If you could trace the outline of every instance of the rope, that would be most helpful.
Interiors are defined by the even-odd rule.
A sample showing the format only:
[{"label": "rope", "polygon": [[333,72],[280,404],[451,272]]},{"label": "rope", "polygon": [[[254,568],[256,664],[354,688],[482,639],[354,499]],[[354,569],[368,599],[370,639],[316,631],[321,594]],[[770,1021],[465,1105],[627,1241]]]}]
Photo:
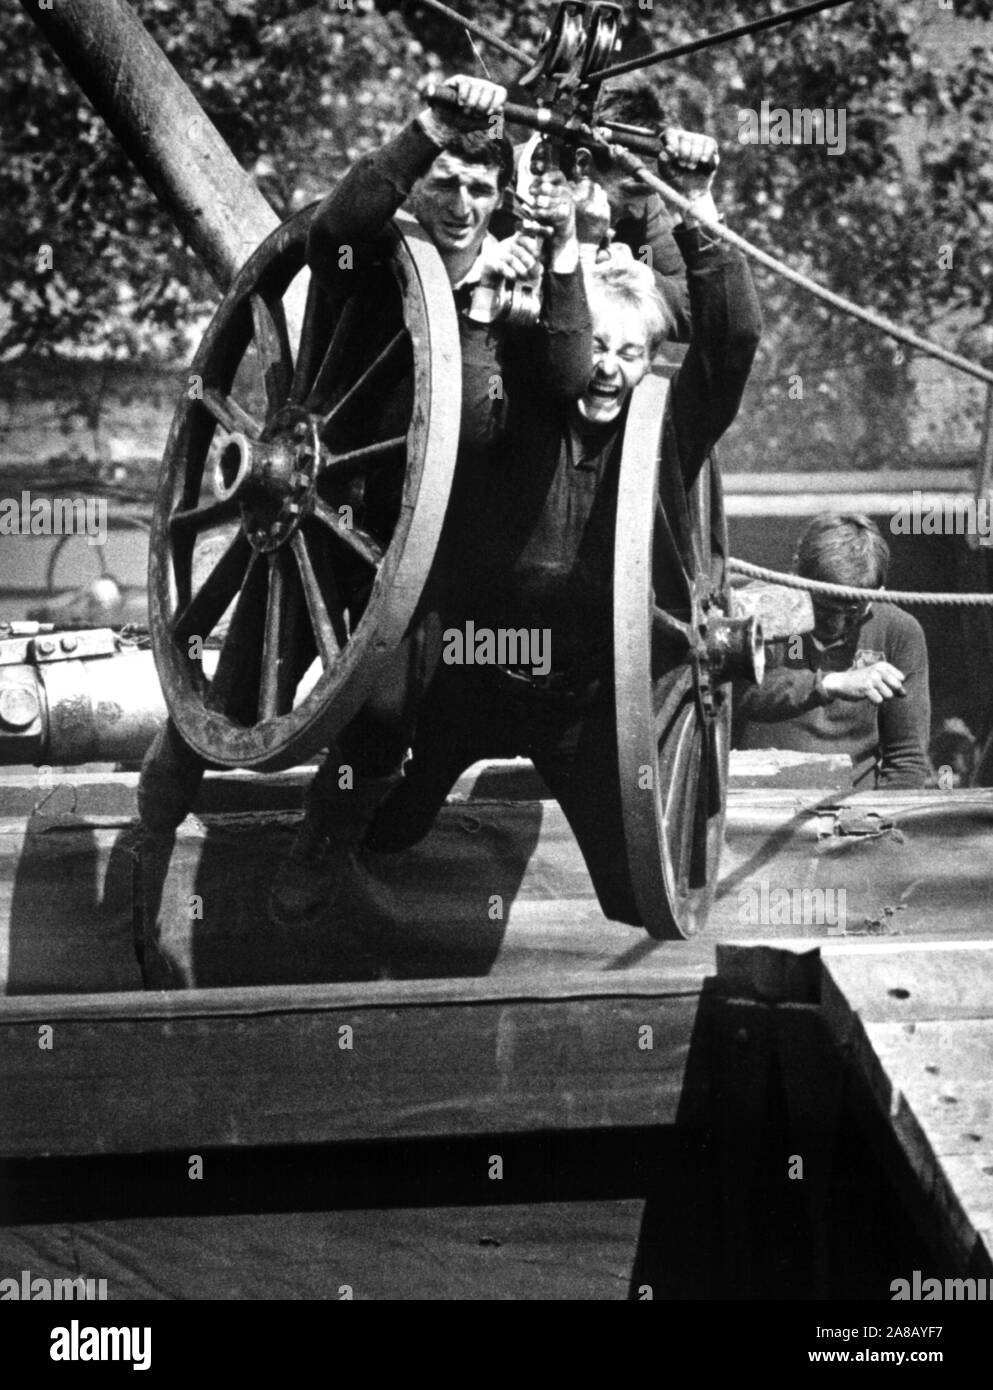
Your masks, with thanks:
[{"label": "rope", "polygon": [[532,60],[526,53],[488,31],[482,26],[464,16],[439,0],[419,0],[420,3],[456,22],[469,32],[523,66],[531,66]]},{"label": "rope", "polygon": [[840,585],[803,578],[794,574],[786,574],[730,557],[727,563],[730,570],[752,578],[841,599],[866,600],[880,603],[943,606],[993,606],[993,593],[945,593],[910,591],[891,591]]},{"label": "rope", "polygon": [[601,82],[657,63],[694,53],[703,49],[776,26],[812,15],[821,11],[848,3],[852,0],[815,0],[815,2],[772,15],[665,50],[661,50],[622,62],[594,73],[589,80]]},{"label": "rope", "polygon": [[685,214],[689,213],[711,235],[732,245],[750,258],[832,306],[909,346],[989,385],[993,385],[993,372],[916,334],[873,310],[862,307],[830,290],[754,245],[722,223],[705,218],[694,212],[692,202],[653,174],[631,152],[612,144],[610,148],[613,159],[657,192],[667,202]]}]

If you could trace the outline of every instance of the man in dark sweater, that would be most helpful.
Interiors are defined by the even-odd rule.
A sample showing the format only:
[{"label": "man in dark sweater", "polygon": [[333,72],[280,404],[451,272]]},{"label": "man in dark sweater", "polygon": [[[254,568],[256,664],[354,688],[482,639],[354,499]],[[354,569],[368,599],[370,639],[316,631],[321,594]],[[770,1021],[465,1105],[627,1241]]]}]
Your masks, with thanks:
[{"label": "man in dark sweater", "polygon": [[[849,603],[814,596],[815,626],[813,632],[768,644],[765,680],[760,687],[735,687],[733,747],[744,749],[780,749],[816,753],[846,753],[851,756],[855,789],[924,787],[928,772],[927,750],[930,716],[927,651],[923,630],[915,619],[891,604]],[[862,588],[883,588],[888,572],[889,548],[875,524],[863,515],[819,515],[801,537],[796,560],[797,573],[810,579]]]},{"label": "man in dark sweater", "polygon": [[[539,252],[536,240],[518,234],[498,242],[488,228],[512,169],[512,150],[508,140],[491,136],[488,128],[507,96],[502,86],[471,77],[454,77],[447,85],[459,99],[459,110],[443,113],[426,108],[378,152],[360,160],[315,212],[306,253],[315,280],[332,299],[357,292],[364,308],[354,327],[356,352],[361,352],[364,332],[374,337],[395,307],[396,286],[378,264],[381,232],[401,205],[415,214],[441,256],[451,282],[458,318],[462,363],[462,406],[458,464],[437,573],[456,575],[472,535],[464,520],[473,513],[474,471],[502,429],[509,399],[494,382],[526,381],[550,400],[577,396],[588,378],[590,323],[579,260],[573,203],[560,173],[535,181],[533,220],[548,233],[549,249],[540,328],[512,333],[492,318],[493,287],[502,275],[525,277],[536,267]],[[430,651],[432,626],[422,609],[409,640],[394,655],[378,692],[330,752],[307,797],[307,819],[277,892],[273,915],[289,924],[320,906],[320,873],[335,877],[333,845],[345,852],[393,783],[409,743],[409,706],[437,656]],[[146,755],[139,787],[139,811],[146,830],[169,835],[191,809],[205,763],[186,745],[170,719]],[[379,402],[381,420],[404,409],[405,381]],[[347,793],[338,788],[338,768],[346,764],[352,781]],[[316,869],[315,887],[304,884],[309,869]],[[436,586],[428,601],[439,602]]]},{"label": "man in dark sweater", "polygon": [[459,77],[449,83],[462,105],[453,115],[426,108],[379,151],[358,161],[317,210],[308,238],[308,262],[317,281],[331,298],[353,292],[357,275],[368,278],[366,322],[376,322],[378,237],[400,205],[415,215],[440,254],[452,285],[458,317],[462,364],[462,396],[459,450],[443,535],[424,597],[406,638],[382,667],[376,688],[357,717],[334,741],[306,796],[304,821],[290,856],[274,883],[269,909],[271,920],[288,927],[325,913],[375,810],[400,778],[423,691],[441,655],[441,613],[459,602],[487,522],[478,502],[487,463],[513,400],[526,393],[549,407],[580,394],[589,378],[590,320],[580,262],[573,201],[563,175],[555,170],[533,182],[533,219],[549,238],[539,325],[516,329],[494,320],[494,287],[501,276],[524,278],[537,266],[539,251],[535,240],[518,234],[497,242],[488,227],[512,168],[509,142],[493,138],[486,128],[505,100],[504,89],[478,79]]},{"label": "man in dark sweater", "polygon": [[[631,393],[673,322],[650,271],[630,257],[617,255],[590,271],[586,282],[593,316],[592,370],[577,401],[553,406],[532,392],[513,397],[505,444],[496,452],[479,505],[489,524],[479,552],[466,611],[476,625],[487,630],[540,629],[550,635],[551,669],[539,678],[524,666],[441,666],[425,697],[406,775],[373,822],[366,844],[372,850],[396,852],[425,835],[459,772],[481,756],[528,756],[562,807],[579,842],[605,916],[638,925],[641,921],[627,872],[617,754],[617,723],[612,684],[612,576],[620,454]],[[757,345],[761,321],[750,273],[742,257],[689,218],[674,233],[686,267],[693,325],[690,347],[674,380],[663,444],[662,470],[689,488],[717,440],[735,417]],[[670,137],[670,169],[702,217],[718,220],[708,169],[717,147],[708,138],[679,131]]]}]

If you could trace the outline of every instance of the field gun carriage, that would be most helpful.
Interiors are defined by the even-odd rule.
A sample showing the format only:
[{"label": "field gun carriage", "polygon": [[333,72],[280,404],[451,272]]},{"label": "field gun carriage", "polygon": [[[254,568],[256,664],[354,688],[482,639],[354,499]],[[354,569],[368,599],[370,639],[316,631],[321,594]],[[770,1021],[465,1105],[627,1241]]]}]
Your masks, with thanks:
[{"label": "field gun carriage", "polygon": [[[580,971],[553,952],[486,980],[431,976],[225,989],[6,999],[2,1021],[14,1105],[3,1157],[34,1164],[38,1155],[172,1157],[189,1150],[246,1151],[275,1190],[290,1145],[324,1162],[324,1145],[410,1146],[513,1135],[539,1154],[558,1130],[621,1173],[632,1134],[646,1133],[651,1204],[665,1207],[668,1271],[659,1271],[657,1231],[629,1214],[617,1244],[640,1253],[574,1270],[574,1239],[644,1179],[627,1168],[610,1193],[578,1183],[557,1206],[551,1236],[566,1291],[611,1298],[655,1284],[657,1297],[686,1295],[672,1270],[714,1259],[709,1287],[753,1297],[773,1209],[784,1249],[794,1237],[780,1191],[759,1175],[762,1142],[826,1158],[803,1192],[811,1238],[801,1279],[815,1297],[835,1292],[825,1258],[835,1213],[827,1177],[837,1135],[847,1133],[837,1043],[857,1055],[904,1153],[933,1160],[916,1120],[933,1098],[916,1076],[889,1095],[874,1055],[930,986],[923,951],[908,966],[895,943],[868,943],[874,966],[863,973],[858,942],[827,943],[837,954],[823,969],[815,949],[724,947],[715,990],[704,942],[657,953],[589,933]],[[213,768],[267,772],[301,765],[325,746],[375,691],[391,649],[408,628],[436,558],[456,466],[459,348],[450,289],[436,254],[411,218],[398,216],[383,245],[382,269],[394,286],[392,318],[368,325],[357,302],[329,303],[306,280],[304,248],[312,209],[279,226],[246,178],[224,161],[203,116],[173,75],[116,60],[141,48],[120,0],[65,0],[52,12],[33,13],[152,172],[167,204],[226,292],[190,370],[168,444],[152,526],[149,597],[153,654],[110,630],[19,630],[0,644],[1,760],[57,764],[104,758],[133,762],[167,709],[185,739]],[[708,465],[689,497],[659,471],[659,432],[672,370],[646,376],[629,406],[621,469],[614,579],[614,673],[628,866],[646,928],[654,937],[688,938],[702,926],[715,890],[727,802],[729,678],[758,672],[763,638],[758,622],[732,611],[724,510],[718,473]],[[508,118],[557,139],[590,142],[588,87],[615,48],[617,6],[562,4],[529,74],[540,105],[508,109]],[[807,873],[825,843],[861,866],[851,881],[866,899],[912,875],[888,826],[824,833],[831,811],[761,804],[742,871],[768,872],[769,846]],[[989,1207],[958,1196],[935,1159],[925,1185],[944,1202],[938,1247],[963,1271],[989,1269]],[[519,1238],[511,1209],[488,1208],[486,1229],[471,1225],[483,1199],[454,1173],[461,1149],[424,1196],[378,1195],[379,1204],[467,1202],[475,1259]],[[950,799],[940,813],[907,797],[907,807],[873,802],[879,816],[915,818],[909,836],[955,830],[949,855],[976,846],[987,809]],[[985,943],[958,943],[933,958],[973,982],[991,969]],[[659,133],[612,129],[611,145],[651,157]],[[693,1192],[698,1212],[723,1211],[725,1232],[695,1227],[677,1208]],[[371,408],[385,383],[403,406],[387,423]],[[119,693],[129,714],[109,733],[101,711]],[[534,1181],[510,1201],[547,1202],[549,1185]],[[793,1292],[793,1267],[767,1279],[774,1296]],[[659,594],[652,582],[661,549],[674,587]],[[169,132],[198,130],[204,146],[175,148]],[[318,1179],[299,1205],[335,1205]],[[19,1220],[46,1207],[27,1182]],[[41,1024],[57,1030],[53,1056],[35,1046]],[[126,108],[153,85],[157,110]],[[127,661],[142,677],[126,690],[116,675]],[[952,1006],[979,1011],[969,984]],[[502,1296],[518,1296],[510,1276],[493,1276]],[[355,1053],[341,1047],[342,1030],[362,1040]],[[845,1173],[870,1171],[860,1150]],[[155,1229],[142,1257],[155,1262]]]},{"label": "field gun carriage", "polygon": [[[390,321],[363,322],[361,292],[333,303],[306,277],[305,248],[313,207],[273,231],[238,269],[194,359],[167,445],[149,544],[149,618],[155,661],[169,713],[187,745],[213,767],[277,770],[307,761],[343,729],[374,691],[385,660],[409,628],[438,550],[455,469],[460,371],[458,335],[449,286],[436,251],[409,215],[398,214],[382,247],[382,267],[394,286]],[[628,871],[643,923],[654,936],[688,937],[703,923],[716,880],[727,785],[730,679],[734,673],[757,676],[763,637],[754,617],[731,617],[724,512],[719,479],[710,460],[687,497],[676,478],[659,477],[658,458],[671,367],[640,383],[627,417],[616,523],[613,672]],[[619,126],[598,132],[591,127],[601,83],[598,74],[618,46],[620,6],[567,0],[556,8],[536,59],[520,84],[540,105],[507,104],[503,119],[541,132],[551,154],[563,144],[603,147],[605,134],[629,152],[658,154],[662,132]],[[654,593],[653,572],[671,576],[671,593]]]}]

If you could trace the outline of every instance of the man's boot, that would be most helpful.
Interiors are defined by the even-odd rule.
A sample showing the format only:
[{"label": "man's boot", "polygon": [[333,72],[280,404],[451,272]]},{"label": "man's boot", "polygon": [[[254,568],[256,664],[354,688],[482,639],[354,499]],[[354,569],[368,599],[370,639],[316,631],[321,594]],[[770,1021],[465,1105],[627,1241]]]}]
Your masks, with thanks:
[{"label": "man's boot", "polygon": [[305,815],[289,855],[273,881],[268,904],[269,921],[275,926],[290,928],[311,925],[331,911],[346,875],[355,868],[355,852],[380,804],[404,776],[400,770],[377,778],[354,773],[351,787],[343,790],[326,771],[338,762],[329,754],[325,768],[317,775],[305,799]]},{"label": "man's boot", "polygon": [[184,741],[170,718],[154,739],[143,760],[138,786],[137,797],[139,815],[144,829],[158,835],[171,835],[189,813],[202,780],[206,764]]}]

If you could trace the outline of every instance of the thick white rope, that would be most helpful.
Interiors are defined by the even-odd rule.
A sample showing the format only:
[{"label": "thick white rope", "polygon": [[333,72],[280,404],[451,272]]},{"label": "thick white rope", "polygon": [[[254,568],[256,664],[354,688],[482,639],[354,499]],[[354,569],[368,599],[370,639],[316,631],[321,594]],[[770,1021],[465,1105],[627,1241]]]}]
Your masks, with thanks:
[{"label": "thick white rope", "polygon": [[794,574],[783,573],[734,558],[728,558],[728,569],[752,578],[841,599],[864,600],[881,603],[917,605],[980,606],[993,605],[993,593],[942,593],[926,591],[893,591],[840,585],[807,579]]}]

